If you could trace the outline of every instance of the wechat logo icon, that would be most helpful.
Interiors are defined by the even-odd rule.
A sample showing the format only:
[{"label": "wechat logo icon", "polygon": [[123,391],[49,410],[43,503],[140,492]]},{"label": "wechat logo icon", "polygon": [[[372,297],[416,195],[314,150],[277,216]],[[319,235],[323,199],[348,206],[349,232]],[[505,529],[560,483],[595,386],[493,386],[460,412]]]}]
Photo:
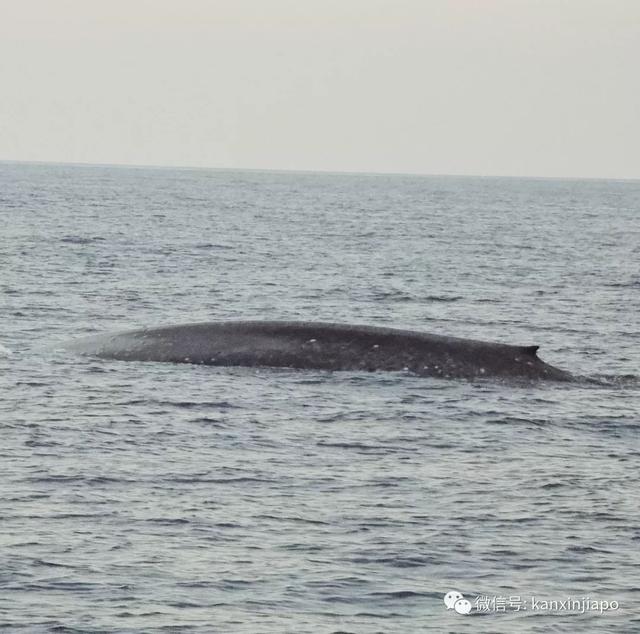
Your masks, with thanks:
[{"label": "wechat logo icon", "polygon": [[458,591],[453,590],[448,592],[444,597],[444,602],[447,610],[454,609],[458,614],[465,615],[471,613],[471,603]]}]

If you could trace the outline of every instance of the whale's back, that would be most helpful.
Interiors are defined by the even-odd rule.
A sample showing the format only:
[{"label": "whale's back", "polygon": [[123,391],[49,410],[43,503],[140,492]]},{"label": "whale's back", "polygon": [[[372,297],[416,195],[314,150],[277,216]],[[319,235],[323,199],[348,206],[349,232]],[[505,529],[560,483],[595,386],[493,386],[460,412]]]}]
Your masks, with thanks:
[{"label": "whale's back", "polygon": [[538,346],[517,346],[385,327],[317,322],[265,321],[227,321],[197,323],[133,330],[89,337],[74,343],[70,347],[78,352],[108,359],[220,365],[288,367],[304,369],[374,371],[408,370],[417,374],[447,377],[477,377],[488,376],[542,378],[566,380],[570,375],[541,361],[537,355]]}]

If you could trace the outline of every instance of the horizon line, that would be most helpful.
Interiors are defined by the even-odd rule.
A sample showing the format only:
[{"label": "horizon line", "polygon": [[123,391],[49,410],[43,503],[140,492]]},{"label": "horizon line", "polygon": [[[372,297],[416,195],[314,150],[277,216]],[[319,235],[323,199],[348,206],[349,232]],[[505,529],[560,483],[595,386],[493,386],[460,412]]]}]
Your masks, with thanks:
[{"label": "horizon line", "polygon": [[0,164],[37,165],[54,165],[76,167],[99,167],[145,169],[164,169],[202,171],[234,171],[304,174],[344,175],[397,176],[447,178],[509,179],[538,180],[610,181],[638,182],[640,177],[581,176],[563,176],[488,174],[456,173],[394,172],[384,171],[344,170],[279,168],[249,167],[221,167],[190,165],[151,164],[69,161],[33,160],[0,159]]}]

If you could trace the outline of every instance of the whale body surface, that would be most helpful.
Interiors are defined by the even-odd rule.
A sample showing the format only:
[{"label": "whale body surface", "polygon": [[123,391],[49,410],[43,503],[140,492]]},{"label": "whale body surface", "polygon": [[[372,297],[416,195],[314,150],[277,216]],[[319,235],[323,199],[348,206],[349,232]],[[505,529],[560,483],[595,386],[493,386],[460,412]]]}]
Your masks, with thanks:
[{"label": "whale body surface", "polygon": [[315,322],[259,321],[225,321],[187,324],[134,330],[87,337],[68,345],[70,349],[82,354],[117,360],[186,363],[222,366],[275,367],[305,369],[358,371],[406,371],[423,376],[459,378],[495,377],[567,381],[573,378],[570,373],[543,362],[536,354],[538,346],[517,346],[383,327]]}]

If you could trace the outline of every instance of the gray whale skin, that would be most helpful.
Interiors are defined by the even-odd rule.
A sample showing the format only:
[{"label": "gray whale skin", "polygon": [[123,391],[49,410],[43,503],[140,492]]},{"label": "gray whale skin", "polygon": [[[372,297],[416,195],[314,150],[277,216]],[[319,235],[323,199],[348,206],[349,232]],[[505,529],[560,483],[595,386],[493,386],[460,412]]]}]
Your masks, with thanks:
[{"label": "gray whale skin", "polygon": [[536,354],[538,346],[516,346],[382,327],[314,322],[258,321],[227,321],[199,323],[133,330],[111,334],[90,336],[72,343],[66,347],[79,353],[106,359],[202,364],[220,366],[275,367],[306,369],[360,371],[408,371],[417,375],[453,378],[470,378],[491,377],[517,379],[569,381],[575,378],[569,373],[543,362]]}]

